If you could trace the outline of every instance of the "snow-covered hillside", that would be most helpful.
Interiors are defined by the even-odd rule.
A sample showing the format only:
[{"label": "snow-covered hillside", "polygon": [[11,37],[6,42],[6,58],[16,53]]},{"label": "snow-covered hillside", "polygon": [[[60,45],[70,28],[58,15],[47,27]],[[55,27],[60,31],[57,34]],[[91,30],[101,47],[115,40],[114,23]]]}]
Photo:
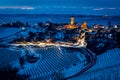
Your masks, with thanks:
[{"label": "snow-covered hillside", "polygon": [[18,28],[0,28],[0,38],[2,38],[7,37],[20,31],[22,29]]},{"label": "snow-covered hillside", "polygon": [[[67,77],[77,73],[81,70],[86,66],[89,64],[86,64],[87,62],[84,52],[82,55],[80,52],[75,52],[75,51],[70,53],[69,51],[65,53],[63,53],[62,54],[61,49],[60,47],[52,46],[47,47],[49,46],[46,47],[41,47],[35,48],[33,47],[31,48],[32,50],[28,50],[34,52],[36,54],[40,55],[40,59],[35,63],[28,63],[30,62],[26,59],[24,66],[24,69],[20,69],[19,73],[22,74],[30,75],[29,79],[31,80],[35,79],[39,79],[38,80],[42,78],[43,79],[47,79],[55,77],[56,75],[60,73],[61,74],[65,74],[61,76],[63,77]],[[15,62],[13,65],[17,64],[19,62]],[[67,72],[70,71],[69,73]],[[57,75],[60,76],[62,75]],[[30,47],[28,48],[30,49]]]},{"label": "snow-covered hillside", "polygon": [[7,48],[0,48],[0,68],[5,66],[6,65],[7,65],[13,61],[14,61],[19,58],[21,54],[20,51],[14,50]]},{"label": "snow-covered hillside", "polygon": [[109,50],[101,55],[100,54],[97,58],[96,64],[91,68],[87,71],[85,72],[81,75],[75,77],[69,80],[120,80],[120,48],[114,48],[116,49]]}]

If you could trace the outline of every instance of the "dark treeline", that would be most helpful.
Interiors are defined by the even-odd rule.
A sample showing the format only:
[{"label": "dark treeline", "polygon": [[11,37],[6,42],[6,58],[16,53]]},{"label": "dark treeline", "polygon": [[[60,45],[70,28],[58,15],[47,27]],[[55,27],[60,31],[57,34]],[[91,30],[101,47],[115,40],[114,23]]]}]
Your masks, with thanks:
[{"label": "dark treeline", "polygon": [[3,68],[0,69],[0,80],[24,80],[28,78],[30,76],[28,75],[21,75],[17,73],[18,71],[18,69],[16,68],[12,68],[9,64],[7,67]]}]

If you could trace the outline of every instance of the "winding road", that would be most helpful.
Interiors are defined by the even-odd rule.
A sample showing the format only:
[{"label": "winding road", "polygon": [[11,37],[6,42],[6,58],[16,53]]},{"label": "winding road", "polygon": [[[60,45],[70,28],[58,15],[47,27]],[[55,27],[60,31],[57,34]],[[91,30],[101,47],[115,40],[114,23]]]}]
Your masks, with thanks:
[{"label": "winding road", "polygon": [[93,66],[96,62],[96,57],[94,53],[93,53],[88,49],[83,46],[84,47],[82,47],[78,45],[78,46],[74,45],[70,45],[66,44],[68,45],[63,44],[65,45],[57,44],[58,45],[54,44],[46,44],[48,43],[42,44],[37,44],[29,43],[27,44],[11,44],[14,46],[29,46],[29,45],[33,46],[31,45],[36,46],[43,46],[41,45],[46,46],[61,46],[64,47],[62,46],[67,47],[79,48],[77,49],[81,48],[84,52],[85,53],[87,53],[90,57],[90,63],[84,68],[79,72],[71,76],[64,78],[64,80],[72,78],[77,76],[80,75],[85,72]]},{"label": "winding road", "polygon": [[89,54],[90,58],[91,56],[91,61],[89,65],[83,69],[78,73],[77,73],[74,75],[68,77],[64,79],[64,80],[72,78],[80,75],[85,72],[93,66],[96,62],[96,58],[95,54],[92,53],[89,49],[83,48],[82,49],[86,50]]}]

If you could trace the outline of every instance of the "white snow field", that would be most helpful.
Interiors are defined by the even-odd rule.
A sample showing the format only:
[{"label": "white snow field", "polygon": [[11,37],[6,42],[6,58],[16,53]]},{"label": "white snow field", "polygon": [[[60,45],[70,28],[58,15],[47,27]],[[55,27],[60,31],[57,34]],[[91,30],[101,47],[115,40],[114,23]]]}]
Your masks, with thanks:
[{"label": "white snow field", "polygon": [[0,48],[0,68],[4,67],[13,61],[14,61],[19,58],[21,54],[20,51],[14,50],[7,48]]},{"label": "white snow field", "polygon": [[[46,46],[48,47],[44,47],[32,48],[36,53],[41,55],[42,56],[41,59],[40,59],[35,63],[29,64],[31,63],[27,63],[23,66],[25,66],[25,68],[20,70],[19,73],[21,74],[25,74],[30,75],[30,79],[29,77],[30,80],[35,80],[33,79],[37,80],[46,79],[44,80],[49,79],[52,77],[57,76],[55,75],[61,72],[64,74],[65,73],[64,77],[68,77],[67,76],[75,74],[77,72],[78,72],[83,69],[86,63],[86,57],[82,54],[79,52],[80,53],[76,52],[78,53],[73,52],[69,53],[65,52],[67,53],[62,53],[59,47],[53,46]],[[75,66],[77,66],[78,64],[79,70],[78,68],[76,72],[75,70]],[[68,71],[66,71],[67,69],[71,72],[68,74]],[[79,54],[79,56],[76,55]],[[72,74],[70,73],[73,72]],[[81,65],[81,69],[80,67]]]},{"label": "white snow field", "polygon": [[22,30],[19,28],[1,28],[0,26],[0,39],[3,38],[7,37],[16,33]]},{"label": "white snow field", "polygon": [[87,71],[80,75],[70,79],[68,80],[120,80],[120,48],[114,48],[116,49],[109,50],[101,55],[100,54],[97,58],[96,64],[91,68]]}]

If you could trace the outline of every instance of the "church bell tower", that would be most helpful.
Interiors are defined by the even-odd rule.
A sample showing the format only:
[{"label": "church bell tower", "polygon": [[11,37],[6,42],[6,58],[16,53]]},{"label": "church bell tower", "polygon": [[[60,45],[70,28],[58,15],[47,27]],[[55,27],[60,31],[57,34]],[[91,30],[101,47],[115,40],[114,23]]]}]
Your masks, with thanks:
[{"label": "church bell tower", "polygon": [[71,25],[75,24],[74,23],[74,16],[71,16]]}]

